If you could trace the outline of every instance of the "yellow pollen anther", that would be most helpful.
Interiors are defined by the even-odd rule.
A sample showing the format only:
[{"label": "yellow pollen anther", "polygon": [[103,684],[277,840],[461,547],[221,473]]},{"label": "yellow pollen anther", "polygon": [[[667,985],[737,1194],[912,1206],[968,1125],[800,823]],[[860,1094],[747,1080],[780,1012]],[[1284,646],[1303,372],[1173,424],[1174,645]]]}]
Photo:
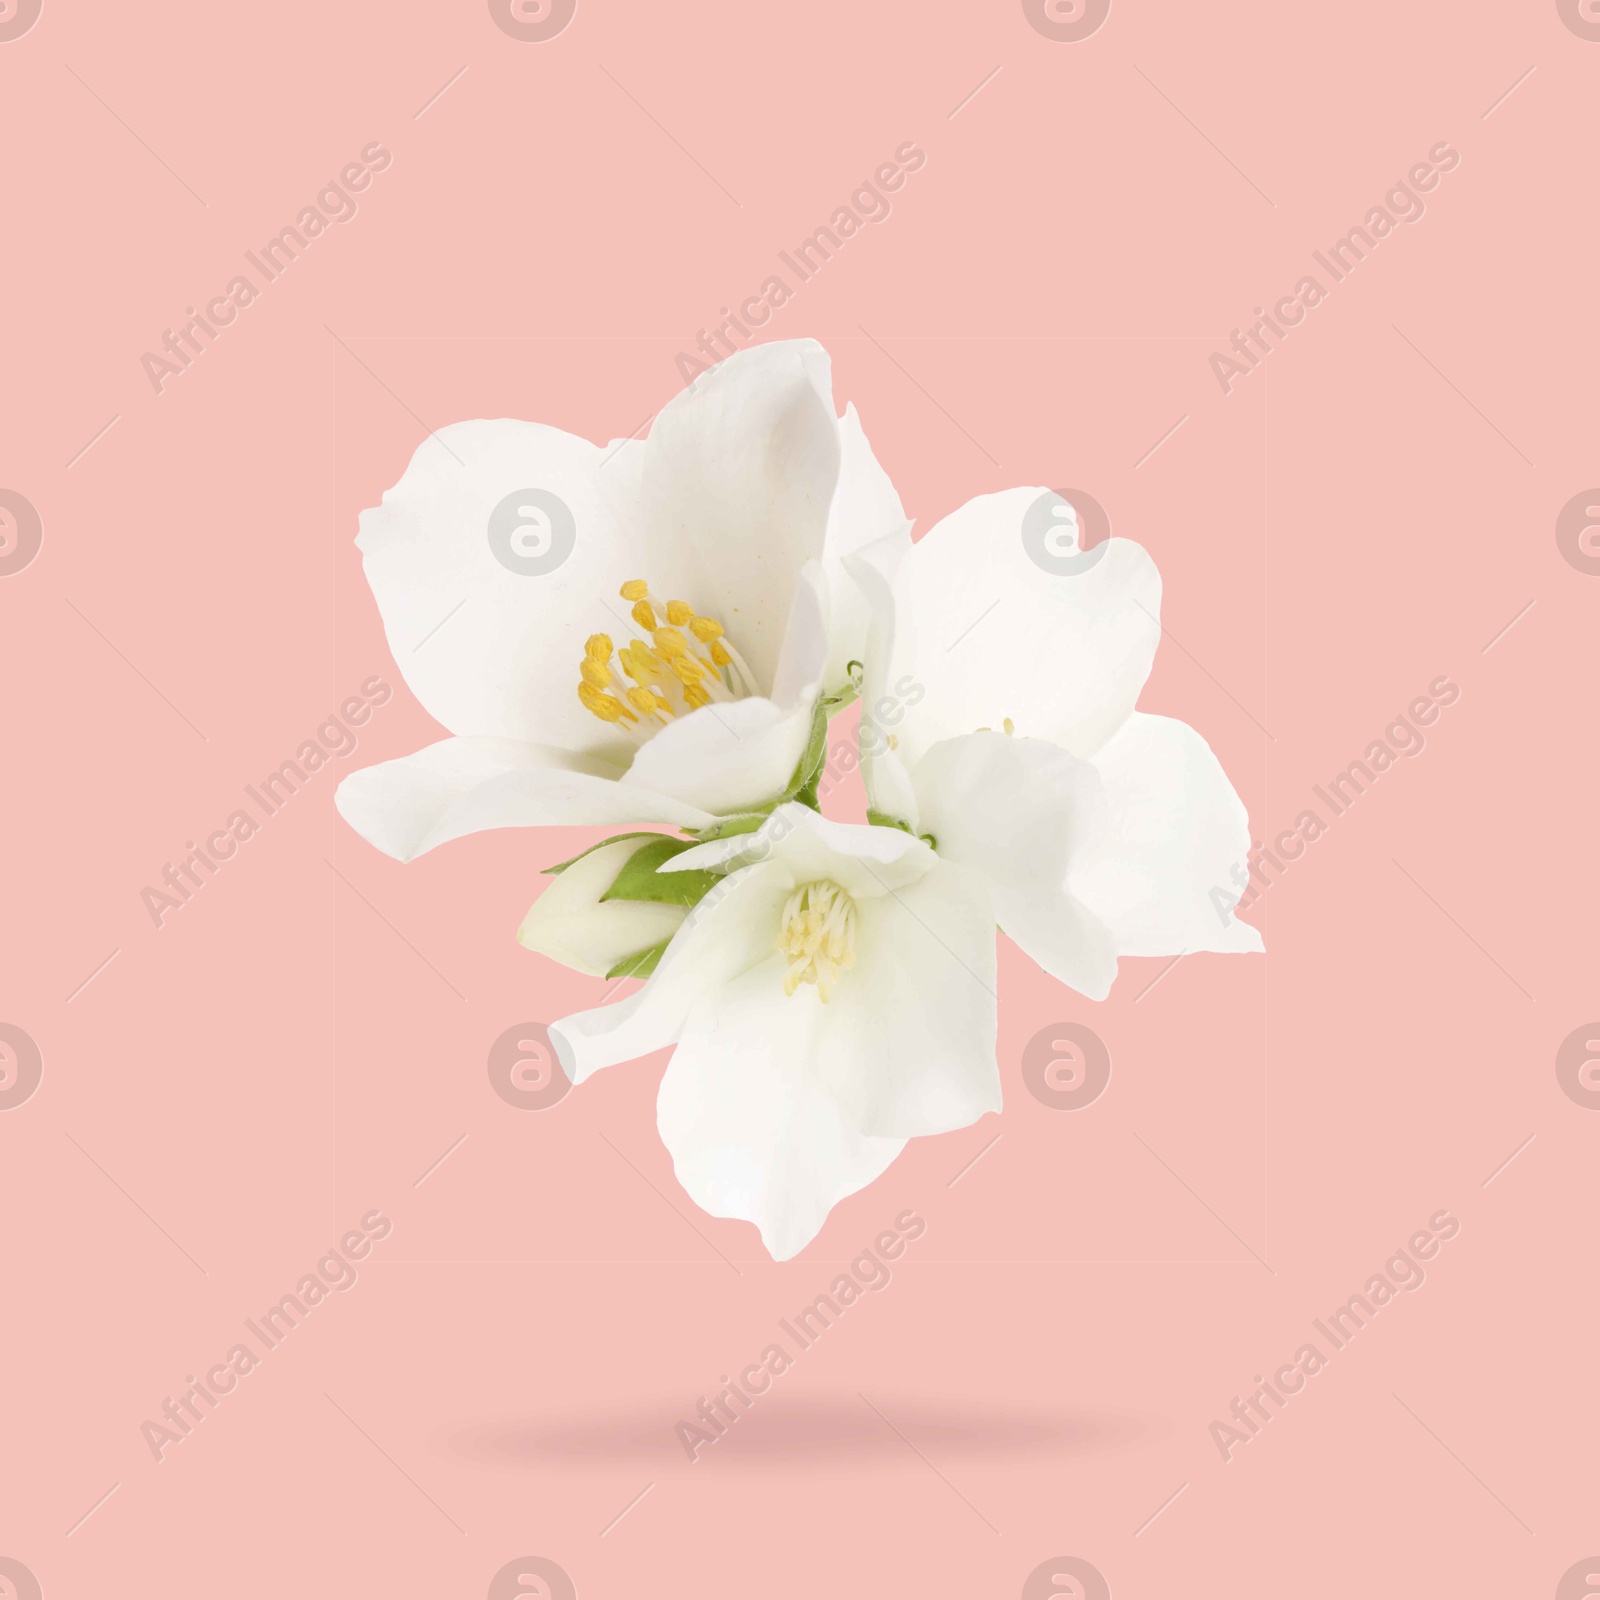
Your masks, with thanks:
[{"label": "yellow pollen anther", "polygon": [[814,983],[825,1003],[842,970],[853,965],[856,958],[857,911],[851,896],[835,882],[822,880],[801,886],[791,894],[783,909],[777,950],[789,959],[784,992],[792,997],[801,983]]},{"label": "yellow pollen anther", "polygon": [[626,697],[633,707],[648,716],[661,712],[671,716],[670,706],[664,697],[649,688],[636,686],[626,690]]},{"label": "yellow pollen anther", "polygon": [[1014,721],[1011,718],[1005,717],[1002,724],[1003,730],[1007,735],[1013,735],[1015,731]]},{"label": "yellow pollen anther", "polygon": [[615,697],[602,692],[585,681],[578,686],[578,695],[585,708],[606,722],[638,721],[635,713]]},{"label": "yellow pollen anther", "polygon": [[619,659],[625,672],[640,683],[656,683],[663,677],[663,670],[659,659],[641,643],[636,640],[631,642],[619,653]]},{"label": "yellow pollen anther", "polygon": [[649,736],[667,720],[721,700],[753,692],[751,675],[715,618],[698,616],[689,601],[678,599],[663,602],[652,599],[646,579],[623,582],[618,593],[629,603],[632,621],[640,636],[628,637],[617,650],[610,635],[598,632],[587,637],[580,666],[579,698],[584,707],[610,725],[620,724],[636,744]]}]

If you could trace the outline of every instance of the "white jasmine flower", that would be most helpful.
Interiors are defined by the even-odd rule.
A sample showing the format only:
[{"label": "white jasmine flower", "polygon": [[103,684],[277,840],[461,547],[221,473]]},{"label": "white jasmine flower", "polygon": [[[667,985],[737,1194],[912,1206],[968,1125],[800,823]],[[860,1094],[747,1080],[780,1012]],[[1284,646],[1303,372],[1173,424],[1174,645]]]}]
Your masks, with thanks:
[{"label": "white jasmine flower", "polygon": [[1258,931],[1231,916],[1241,890],[1231,873],[1250,848],[1246,811],[1205,739],[1182,721],[1135,711],[1160,635],[1161,578],[1141,545],[1115,537],[1087,551],[1079,547],[1075,512],[1048,489],[1024,488],[978,497],[938,524],[906,553],[886,543],[852,557],[850,567],[874,608],[861,710],[863,769],[873,816],[931,839],[941,859],[968,867],[989,881],[999,926],[1046,971],[1094,999],[1106,997],[1120,957],[1262,950]]},{"label": "white jasmine flower", "polygon": [[774,1259],[788,1259],[815,1237],[833,1204],[877,1178],[911,1137],[962,1128],[1001,1104],[996,1038],[994,913],[985,881],[901,830],[833,822],[797,802],[777,808],[759,830],[688,848],[663,865],[660,874],[726,872],[689,912],[642,989],[622,1001],[567,1017],[548,1030],[563,1068],[576,1085],[601,1068],[676,1045],[658,1094],[658,1124],[684,1189],[709,1214],[754,1221]]},{"label": "white jasmine flower", "polygon": [[454,737],[347,777],[336,795],[341,814],[372,844],[404,861],[469,831],[513,825],[655,822],[699,830],[795,793],[821,699],[849,692],[848,663],[863,656],[867,609],[840,560],[870,541],[910,542],[907,521],[851,409],[835,415],[828,355],[812,340],[764,345],[735,355],[664,406],[644,441],[621,440],[606,448],[540,424],[509,420],[459,423],[426,440],[382,505],[363,514],[358,542],[395,658],[414,694]]},{"label": "white jasmine flower", "polygon": [[[913,546],[900,503],[850,411],[835,415],[827,354],[806,340],[742,351],[665,406],[645,439],[601,447],[535,423],[464,422],[428,440],[380,507],[363,515],[359,543],[396,660],[417,697],[453,737],[347,778],[338,808],[371,843],[403,860],[474,830],[512,825],[654,823],[697,836],[628,832],[561,864],[520,927],[521,943],[585,973],[646,978],[630,997],[552,1023],[549,1036],[570,1079],[675,1045],[658,1097],[658,1123],[684,1189],[710,1214],[753,1221],[774,1258],[790,1258],[817,1234],[834,1204],[877,1178],[910,1138],[959,1129],[997,1110],[995,926],[1061,981],[1103,999],[1123,956],[1262,949],[1258,933],[1232,917],[1249,840],[1244,808],[1203,737],[1183,723],[1135,710],[1159,640],[1160,578],[1144,549],[1120,538],[1083,551],[1072,510],[1046,489],[1017,489],[972,500]],[[868,826],[824,820],[814,807],[829,715],[860,689]]]}]

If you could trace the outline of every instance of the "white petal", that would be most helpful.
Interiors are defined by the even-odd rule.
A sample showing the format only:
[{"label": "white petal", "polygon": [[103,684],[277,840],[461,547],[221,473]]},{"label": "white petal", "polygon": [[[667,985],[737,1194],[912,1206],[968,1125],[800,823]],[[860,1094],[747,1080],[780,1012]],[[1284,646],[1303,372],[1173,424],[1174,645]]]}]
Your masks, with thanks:
[{"label": "white petal", "polygon": [[815,1030],[815,1070],[855,1128],[869,1135],[900,1139],[963,1128],[1002,1104],[995,1050],[997,1018],[994,910],[980,876],[942,861],[930,874],[889,894],[858,903],[857,957],[823,1004],[814,986],[802,985],[773,1020],[778,1031],[788,1031],[798,1008]]},{"label": "white petal", "polygon": [[[926,692],[909,671],[898,671],[910,663],[909,649],[901,655],[896,648],[897,612],[892,584],[907,553],[899,540],[890,536],[864,546],[844,560],[845,570],[860,593],[868,615],[858,740],[863,778],[869,808],[904,823],[915,833],[923,832],[908,768],[898,748],[898,730],[908,706],[924,698]],[[899,672],[891,685],[890,670]]]},{"label": "white petal", "polygon": [[408,861],[438,845],[473,832],[511,826],[664,823],[691,829],[703,829],[716,820],[711,813],[637,784],[620,782],[621,769],[602,760],[510,740],[462,738],[444,740],[401,758],[362,769],[345,778],[336,793],[336,805],[347,822],[370,843],[399,860]]},{"label": "white petal", "polygon": [[581,972],[602,977],[625,959],[671,938],[688,915],[688,907],[654,902],[602,899],[632,856],[658,836],[648,835],[599,846],[547,879],[545,887],[517,930],[518,943]]},{"label": "white petal", "polygon": [[795,801],[777,808],[759,830],[697,845],[664,863],[664,870],[718,869],[768,860],[781,866],[793,885],[829,878],[860,902],[893,893],[933,872],[937,859],[927,844],[895,828],[865,826],[834,821]]},{"label": "white petal", "polygon": [[809,339],[756,346],[736,354],[699,378],[664,407],[653,423],[643,456],[640,508],[647,521],[645,577],[715,618],[752,668],[763,691],[771,688],[801,568],[822,556],[828,517],[839,474],[841,437],[832,399],[830,361],[822,347]]},{"label": "white petal", "polygon": [[933,834],[940,858],[981,871],[994,885],[995,913],[1001,929],[1046,971],[1090,997],[1104,999],[1116,974],[1116,953],[1108,928],[1068,890],[1070,867],[1096,847],[1108,828],[1107,799],[1096,767],[1046,740],[982,732],[939,742],[931,748],[912,772],[923,829]]},{"label": "white petal", "polygon": [[999,887],[993,891],[994,915],[1000,929],[1044,971],[1092,1000],[1106,999],[1117,975],[1117,954],[1108,928],[1069,889],[1052,884]]},{"label": "white petal", "polygon": [[[909,774],[898,752],[892,749],[884,749],[868,760],[863,742],[862,767],[869,808],[883,817],[902,823],[919,835],[927,830],[921,822],[916,793]],[[858,740],[866,736],[858,729]]]},{"label": "white petal", "polygon": [[785,962],[774,956],[709,995],[692,1010],[662,1082],[658,1100],[658,1124],[683,1189],[710,1215],[753,1221],[774,1260],[788,1260],[816,1236],[833,1205],[878,1178],[904,1146],[901,1139],[868,1137],[857,1131],[819,1077],[816,1020],[822,1006],[792,1003],[783,990]]},{"label": "white petal", "polygon": [[825,680],[827,691],[836,693],[847,680],[847,666],[853,660],[865,661],[870,614],[867,598],[846,571],[849,559],[865,548],[884,542],[897,558],[911,548],[910,527],[898,495],[868,443],[853,405],[849,405],[839,424],[842,454],[838,483],[827,529],[824,561],[829,589],[832,638]]},{"label": "white petal", "polygon": [[628,744],[579,704],[575,691],[585,637],[594,632],[625,632],[626,606],[616,597],[621,582],[642,574],[643,545],[624,504],[633,498],[637,451],[613,459],[591,442],[539,424],[499,419],[446,426],[421,444],[399,482],[361,516],[358,543],[396,663],[421,704],[456,734],[513,739],[627,759]]},{"label": "white petal", "polygon": [[939,857],[973,867],[1000,884],[1064,883],[1068,862],[1103,833],[1107,821],[1104,789],[1096,767],[1050,741],[984,731],[942,741],[927,752],[912,772],[925,832],[932,833]]},{"label": "white petal", "polygon": [[810,700],[785,708],[767,699],[751,698],[712,704],[671,721],[641,747],[623,781],[623,786],[671,795],[704,813],[731,814],[765,805],[784,793],[806,749],[813,715]]},{"label": "white petal", "polygon": [[830,644],[829,616],[831,601],[821,563],[811,562],[803,568],[788,622],[773,685],[772,698],[779,705],[794,706],[804,699],[810,705],[824,679]]},{"label": "white petal", "polygon": [[670,722],[641,747],[624,781],[644,785],[724,816],[768,805],[787,791],[807,748],[828,645],[825,610],[828,602],[819,564],[810,562],[803,570],[788,625],[772,697],[714,703]]},{"label": "white petal", "polygon": [[677,1041],[689,1011],[699,998],[770,958],[784,901],[792,886],[786,873],[772,865],[758,865],[717,885],[689,913],[643,988],[620,1002],[577,1013],[550,1025],[548,1033],[564,1071],[575,1085],[600,1069],[653,1052]]},{"label": "white petal", "polygon": [[1249,830],[1246,810],[1204,738],[1179,720],[1138,713],[1093,758],[1106,790],[1110,823],[1103,850],[1071,875],[1072,890],[1108,925],[1118,954],[1165,955],[1188,951],[1260,951],[1263,947],[1257,930],[1231,916],[1240,891],[1230,874],[1248,858]]},{"label": "white petal", "polygon": [[1050,740],[1081,756],[1091,755],[1126,720],[1148,675],[1159,635],[1160,578],[1147,552],[1129,540],[1111,539],[1082,556],[1090,563],[1069,576],[1043,569],[1029,554],[1022,535],[1031,510],[1049,490],[1026,488],[978,497],[939,523],[905,556],[895,581],[896,635],[886,677],[891,686],[907,676],[922,693],[897,727],[901,753],[910,765],[938,740],[1013,720],[1019,734]]}]

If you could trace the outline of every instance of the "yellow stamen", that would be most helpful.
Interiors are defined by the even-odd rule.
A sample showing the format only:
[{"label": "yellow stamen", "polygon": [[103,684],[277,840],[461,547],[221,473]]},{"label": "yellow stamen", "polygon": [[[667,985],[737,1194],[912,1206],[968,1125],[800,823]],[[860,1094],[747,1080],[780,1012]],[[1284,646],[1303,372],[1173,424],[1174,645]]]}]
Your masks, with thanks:
[{"label": "yellow stamen", "polygon": [[1002,724],[1003,730],[1007,735],[1013,735],[1015,731],[1014,721],[1011,718],[1005,717]]},{"label": "yellow stamen", "polygon": [[[754,681],[716,619],[696,615],[690,602],[676,599],[663,603],[652,599],[646,579],[623,582],[618,593],[629,603],[632,621],[643,636],[630,638],[616,651],[611,636],[599,632],[587,638],[580,667],[579,700],[590,712],[610,724],[623,724],[635,740],[649,736],[664,720],[727,698],[754,692]],[[632,683],[621,681],[618,668]]]},{"label": "yellow stamen", "polygon": [[854,965],[856,954],[857,911],[851,896],[837,884],[827,879],[800,886],[791,894],[784,907],[776,949],[788,958],[789,968],[785,980],[785,993],[792,997],[801,983],[814,983],[825,1003],[842,970]]},{"label": "yellow stamen", "polygon": [[659,712],[671,715],[670,705],[662,695],[648,688],[635,686],[626,690],[626,697],[633,707],[647,716],[653,716]]},{"label": "yellow stamen", "polygon": [[602,692],[585,681],[578,686],[578,696],[584,707],[607,723],[617,723],[625,720],[631,722],[638,721],[635,713],[614,696]]},{"label": "yellow stamen", "polygon": [[653,655],[636,641],[631,641],[618,654],[619,663],[628,676],[640,682],[655,681],[660,675],[660,668]]},{"label": "yellow stamen", "polygon": [[664,675],[661,662],[641,641],[634,640],[618,655],[625,673],[640,683],[655,683],[661,681]]}]

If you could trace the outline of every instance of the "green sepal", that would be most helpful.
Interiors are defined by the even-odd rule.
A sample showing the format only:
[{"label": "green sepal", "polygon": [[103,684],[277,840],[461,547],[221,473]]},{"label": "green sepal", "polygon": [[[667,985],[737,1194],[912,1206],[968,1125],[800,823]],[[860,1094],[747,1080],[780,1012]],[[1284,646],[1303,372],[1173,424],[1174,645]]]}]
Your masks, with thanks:
[{"label": "green sepal", "polygon": [[603,840],[563,862],[541,869],[542,875],[559,874],[588,855],[608,845],[630,839],[641,838],[668,837],[651,830],[646,830],[619,834]]},{"label": "green sepal", "polygon": [[814,707],[812,722],[805,750],[778,805],[793,799],[815,810],[820,810],[818,784],[825,768],[828,726],[832,716],[852,703],[859,697],[864,679],[864,668],[860,662],[852,661],[846,666],[849,679],[846,687],[831,695],[819,695]]},{"label": "green sepal", "polygon": [[608,890],[600,896],[601,901],[620,900],[643,901],[685,906],[694,906],[718,880],[718,874],[704,871],[661,872],[659,868],[666,862],[694,845],[690,842],[659,834],[653,842],[640,847],[625,864]]},{"label": "green sepal", "polygon": [[768,820],[772,807],[762,810],[723,819],[701,831],[685,830],[690,833],[695,842],[705,843],[732,836],[758,831]]},{"label": "green sepal", "polygon": [[811,727],[805,750],[788,785],[785,800],[794,800],[820,811],[818,784],[825,765],[830,703],[827,698],[819,697],[814,708]]},{"label": "green sepal", "polygon": [[905,821],[883,812],[868,809],[867,814],[868,825],[896,828],[909,834],[912,830],[910,825]]},{"label": "green sepal", "polygon": [[625,958],[610,969],[605,975],[607,979],[630,977],[644,978],[653,973],[662,955],[670,942],[670,938]]}]

